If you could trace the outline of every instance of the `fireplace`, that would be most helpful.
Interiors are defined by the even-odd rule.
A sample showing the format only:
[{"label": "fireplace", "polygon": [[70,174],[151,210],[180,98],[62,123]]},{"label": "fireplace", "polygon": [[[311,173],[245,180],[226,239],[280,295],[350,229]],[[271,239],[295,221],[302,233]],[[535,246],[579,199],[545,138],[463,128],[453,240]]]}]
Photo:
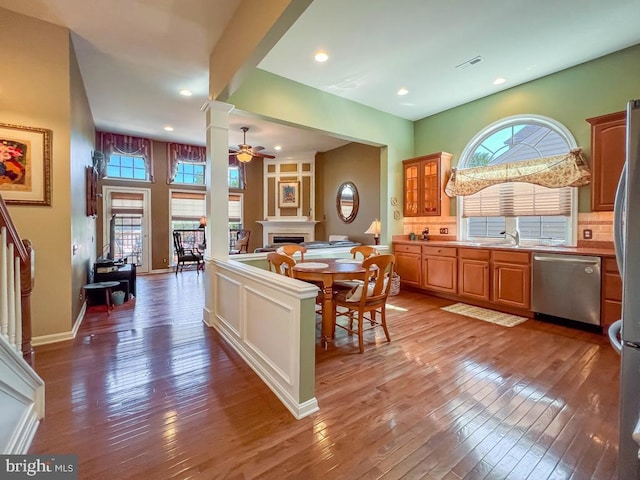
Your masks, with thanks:
[{"label": "fireplace", "polygon": [[263,245],[269,245],[275,243],[280,243],[284,242],[293,243],[307,242],[315,240],[315,224],[319,222],[305,219],[283,219],[258,221],[263,227]]},{"label": "fireplace", "polygon": [[286,235],[273,235],[271,244],[272,243],[294,243],[298,244],[303,242],[305,241],[305,237],[304,236]]}]

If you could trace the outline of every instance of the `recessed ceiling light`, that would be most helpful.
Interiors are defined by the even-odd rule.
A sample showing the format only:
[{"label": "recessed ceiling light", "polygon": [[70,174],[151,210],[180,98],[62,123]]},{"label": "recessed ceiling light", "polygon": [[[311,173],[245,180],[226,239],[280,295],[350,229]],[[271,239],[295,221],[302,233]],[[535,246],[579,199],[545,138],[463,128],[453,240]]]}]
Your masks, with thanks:
[{"label": "recessed ceiling light", "polygon": [[322,63],[327,61],[329,57],[327,53],[323,51],[319,51],[315,53],[314,58],[316,62]]},{"label": "recessed ceiling light", "polygon": [[164,129],[166,131],[174,131],[174,128],[171,126],[165,126]]},{"label": "recessed ceiling light", "polygon": [[506,82],[506,79],[501,77],[497,77],[493,82],[494,85],[498,85],[502,84]]},{"label": "recessed ceiling light", "polygon": [[179,93],[184,96],[192,96],[192,92],[190,90],[186,89],[181,89]]},{"label": "recessed ceiling light", "polygon": [[406,95],[410,92],[405,88],[401,88],[397,91],[397,95],[402,96]]},{"label": "recessed ceiling light", "polygon": [[283,148],[279,145],[275,145],[277,146],[274,146],[274,149],[277,151],[279,151]]}]

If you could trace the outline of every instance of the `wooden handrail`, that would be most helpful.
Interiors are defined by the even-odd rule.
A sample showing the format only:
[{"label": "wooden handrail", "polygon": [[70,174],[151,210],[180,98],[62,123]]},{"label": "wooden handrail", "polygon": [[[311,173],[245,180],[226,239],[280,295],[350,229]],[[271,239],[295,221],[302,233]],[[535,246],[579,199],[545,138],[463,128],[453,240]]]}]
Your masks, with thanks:
[{"label": "wooden handrail", "polygon": [[13,243],[14,247],[14,257],[20,258],[21,309],[22,319],[22,342],[21,349],[24,356],[29,358],[33,352],[31,342],[32,333],[31,322],[31,304],[30,300],[34,285],[33,270],[33,252],[30,240],[26,240],[21,239],[13,222],[4,200],[0,194],[0,228],[6,227],[7,233],[7,244]]}]

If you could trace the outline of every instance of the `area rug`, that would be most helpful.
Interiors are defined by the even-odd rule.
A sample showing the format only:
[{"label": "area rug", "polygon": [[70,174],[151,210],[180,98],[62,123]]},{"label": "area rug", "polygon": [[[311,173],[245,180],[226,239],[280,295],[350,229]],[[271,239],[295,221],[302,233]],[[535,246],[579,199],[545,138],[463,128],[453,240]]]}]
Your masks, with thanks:
[{"label": "area rug", "polygon": [[478,319],[503,326],[512,327],[525,322],[528,318],[500,312],[462,303],[457,303],[452,305],[440,308],[443,310]]}]

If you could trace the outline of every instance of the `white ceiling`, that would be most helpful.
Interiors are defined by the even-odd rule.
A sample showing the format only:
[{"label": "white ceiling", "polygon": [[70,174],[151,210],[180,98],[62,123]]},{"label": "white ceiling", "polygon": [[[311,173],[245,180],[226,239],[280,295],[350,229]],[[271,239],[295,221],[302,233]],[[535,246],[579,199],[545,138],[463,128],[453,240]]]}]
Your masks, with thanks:
[{"label": "white ceiling", "polygon": [[[418,119],[563,69],[640,42],[640,0],[537,0],[364,0],[315,0],[258,67],[276,74],[407,119]],[[204,116],[200,109],[207,99],[209,54],[238,5],[240,0],[19,0],[0,0],[1,7],[67,27],[73,32],[73,40],[97,129],[145,136],[156,139],[204,145]],[[299,151],[324,151],[343,145],[346,141],[250,117],[246,112],[232,112],[230,146],[242,143],[241,126],[248,126],[247,144],[264,146],[266,152],[283,158]],[[312,54],[322,48],[331,55],[326,64],[313,63]],[[454,68],[479,55],[485,60],[473,67]],[[187,98],[176,93],[183,88],[190,88],[195,94]],[[497,87],[491,83],[499,75],[508,81]],[[401,86],[410,90],[403,98],[395,94]],[[162,130],[166,124],[175,127],[173,133]],[[272,148],[277,144],[283,145],[280,154]]]}]

